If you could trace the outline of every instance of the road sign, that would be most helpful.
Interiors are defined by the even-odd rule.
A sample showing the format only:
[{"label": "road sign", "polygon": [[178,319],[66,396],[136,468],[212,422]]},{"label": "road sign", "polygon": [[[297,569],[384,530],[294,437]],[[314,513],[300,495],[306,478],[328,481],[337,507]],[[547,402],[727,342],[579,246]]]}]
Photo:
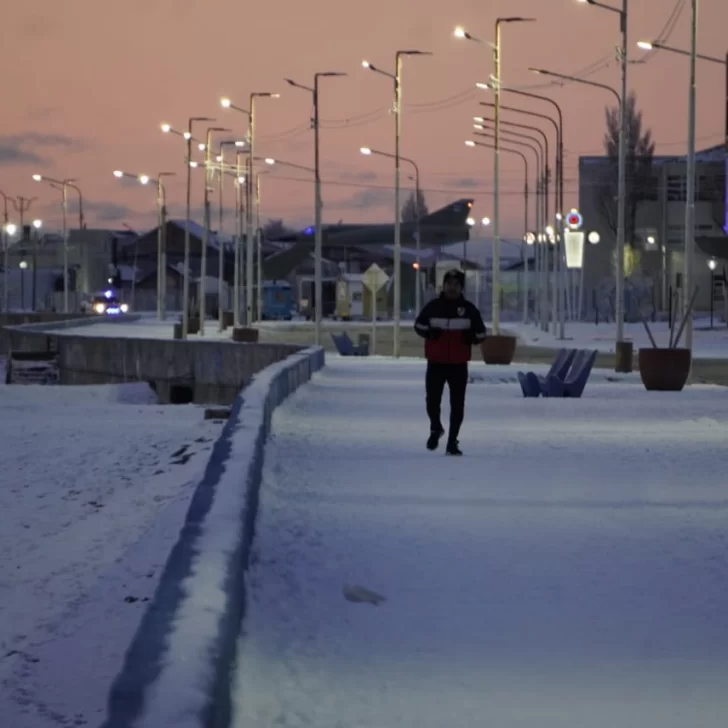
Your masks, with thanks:
[{"label": "road sign", "polygon": [[375,293],[387,283],[390,277],[374,262],[365,272],[363,278],[363,284],[371,291]]}]

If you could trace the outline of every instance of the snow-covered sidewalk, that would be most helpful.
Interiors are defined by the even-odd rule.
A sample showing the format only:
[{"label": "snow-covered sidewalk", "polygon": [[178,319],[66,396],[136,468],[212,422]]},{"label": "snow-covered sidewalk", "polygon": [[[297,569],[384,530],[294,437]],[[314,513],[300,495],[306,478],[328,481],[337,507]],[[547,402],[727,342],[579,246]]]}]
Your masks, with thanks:
[{"label": "snow-covered sidewalk", "polygon": [[[422,361],[344,360],[329,356],[326,370],[276,410],[266,457],[247,616],[239,646],[235,725],[241,728],[309,725],[318,728],[428,728],[490,726],[501,728],[723,728],[728,710],[728,532],[727,464],[728,402],[725,389],[696,385],[679,394],[645,393],[636,375],[613,382],[614,374],[595,372],[582,400],[524,400],[515,379],[515,369],[474,365],[461,444],[466,456],[458,459],[426,451]],[[349,600],[360,586],[386,598],[379,606]]]},{"label": "snow-covered sidewalk", "polygon": [[220,425],[204,421],[202,408],[194,406],[158,406],[146,383],[129,385],[76,387],[0,386],[0,688],[0,723],[15,728],[99,724],[109,688],[182,524],[188,502]]}]

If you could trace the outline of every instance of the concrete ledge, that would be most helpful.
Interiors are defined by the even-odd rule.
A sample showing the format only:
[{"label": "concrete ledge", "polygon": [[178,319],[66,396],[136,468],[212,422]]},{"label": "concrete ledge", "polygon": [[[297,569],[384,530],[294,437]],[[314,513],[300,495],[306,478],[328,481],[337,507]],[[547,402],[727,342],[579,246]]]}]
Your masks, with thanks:
[{"label": "concrete ledge", "polygon": [[274,409],[325,364],[324,348],[314,347],[298,352],[260,372],[235,403],[230,417],[214,447],[204,475],[194,495],[178,541],[168,559],[154,597],[127,652],[123,666],[110,691],[106,720],[101,728],[228,728],[232,713],[231,678],[245,606],[245,576],[254,535],[265,446]]},{"label": "concrete ledge", "polygon": [[[190,395],[183,400],[203,404],[231,405],[256,372],[305,348],[299,345],[270,343],[237,344],[224,340],[184,341],[169,339],[93,336],[65,333],[63,329],[79,325],[77,321],[29,324],[5,328],[3,332],[8,341],[8,351],[58,352],[60,384],[73,385],[120,383],[132,381],[151,382],[162,403],[174,402],[182,389]],[[101,321],[129,321],[138,317],[133,316],[116,318],[90,317],[82,325],[92,325]]]},{"label": "concrete ledge", "polygon": [[130,314],[112,318],[94,315],[72,314],[28,314],[0,314],[0,354],[5,354],[10,350],[13,334],[17,335],[22,332],[26,332],[37,337],[48,331],[56,331],[68,328],[73,328],[101,323],[119,322],[126,323],[136,321],[141,317],[137,314]]}]

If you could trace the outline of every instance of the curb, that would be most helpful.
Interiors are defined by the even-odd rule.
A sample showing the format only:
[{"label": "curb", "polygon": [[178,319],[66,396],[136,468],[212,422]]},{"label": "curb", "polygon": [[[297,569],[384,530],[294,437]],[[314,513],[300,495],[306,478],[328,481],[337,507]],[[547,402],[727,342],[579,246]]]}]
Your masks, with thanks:
[{"label": "curb", "polygon": [[178,539],[167,561],[154,596],[127,651],[123,665],[110,690],[103,728],[228,728],[232,710],[231,677],[239,633],[245,610],[245,576],[254,535],[265,446],[274,409],[325,365],[325,352],[320,346],[300,351],[258,373],[236,400],[230,416],[214,446],[204,474],[194,494]]}]

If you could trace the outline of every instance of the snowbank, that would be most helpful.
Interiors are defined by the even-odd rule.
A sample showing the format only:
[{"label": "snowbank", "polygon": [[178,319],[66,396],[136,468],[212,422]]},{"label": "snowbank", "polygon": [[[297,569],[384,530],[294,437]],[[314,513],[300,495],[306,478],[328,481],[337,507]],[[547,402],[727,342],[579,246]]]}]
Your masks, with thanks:
[{"label": "snowbank", "polygon": [[152,602],[127,653],[123,667],[112,688],[104,728],[158,728],[165,725],[186,728],[226,724],[231,711],[230,682],[236,642],[243,615],[245,598],[244,572],[247,567],[256,518],[264,449],[273,411],[290,394],[324,366],[324,349],[313,347],[292,356],[259,372],[237,400],[231,415],[213,449],[206,471],[196,490],[178,541],[168,560]]}]

